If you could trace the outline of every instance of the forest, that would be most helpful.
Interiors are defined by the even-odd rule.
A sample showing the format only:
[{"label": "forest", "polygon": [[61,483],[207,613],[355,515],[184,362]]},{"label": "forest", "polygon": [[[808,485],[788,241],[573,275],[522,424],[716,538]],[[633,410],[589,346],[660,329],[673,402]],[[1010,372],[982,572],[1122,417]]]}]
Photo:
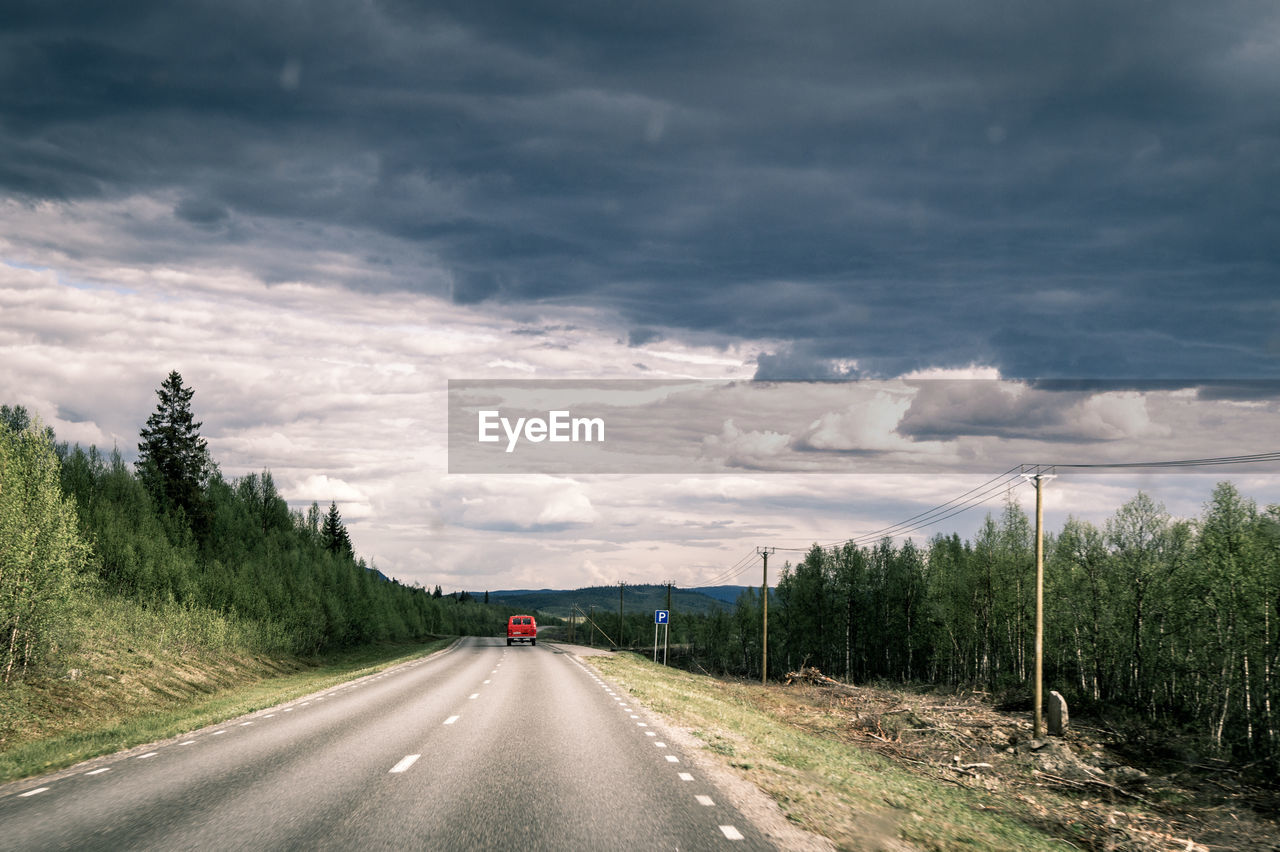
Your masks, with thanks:
[{"label": "forest", "polygon": [[[1280,505],[1261,510],[1227,481],[1216,485],[1199,519],[1179,520],[1141,491],[1100,527],[1074,518],[1045,537],[1044,689],[1061,691],[1073,708],[1116,711],[1167,729],[1188,731],[1218,752],[1239,758],[1280,760],[1276,713],[1280,708],[1276,669],[1280,652]],[[924,545],[885,539],[871,547],[811,548],[798,563],[784,565],[769,607],[769,675],[774,676],[807,665],[852,682],[920,683],[985,690],[994,696],[1021,696],[1029,709],[1034,656],[1034,526],[1011,500],[997,519],[989,515],[972,541],[940,534]],[[760,677],[762,620],[759,594],[747,590],[732,611],[681,619],[693,665],[721,674]]]},{"label": "forest", "polygon": [[174,371],[157,391],[158,405],[140,434],[138,461],[130,466],[119,453],[62,444],[21,407],[0,407],[0,682],[8,683],[52,660],[73,634],[69,621],[109,598],[124,598],[166,613],[168,620],[182,623],[197,641],[303,655],[384,640],[410,640],[436,635],[499,634],[509,610],[388,578],[356,555],[336,502],[323,511],[315,502],[304,512],[291,509],[278,492],[269,471],[227,480],[211,457],[191,409],[193,392]]}]

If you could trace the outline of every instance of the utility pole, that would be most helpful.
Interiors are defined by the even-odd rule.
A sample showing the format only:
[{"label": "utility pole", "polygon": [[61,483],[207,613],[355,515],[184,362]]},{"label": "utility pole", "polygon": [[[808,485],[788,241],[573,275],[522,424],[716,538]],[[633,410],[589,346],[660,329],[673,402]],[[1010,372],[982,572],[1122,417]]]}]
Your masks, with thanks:
[{"label": "utility pole", "polygon": [[588,617],[591,624],[590,641],[590,646],[594,648],[595,629],[596,630],[594,619],[594,604],[589,604],[589,615]]},{"label": "utility pole", "polygon": [[624,626],[623,603],[623,591],[625,584],[622,580],[619,583],[619,634],[618,647],[621,648],[623,643]]},{"label": "utility pole", "polygon": [[762,623],[762,684],[767,684],[767,647],[768,625],[768,596],[767,563],[768,557],[776,549],[768,547],[757,547],[757,551],[763,558],[762,603],[763,618]]},{"label": "utility pole", "polygon": [[673,581],[666,581],[667,590],[666,603],[666,608],[668,612],[668,624],[664,634],[664,643],[663,660],[664,666],[666,666],[668,657],[669,645],[670,616],[671,608],[671,594]]},{"label": "utility pole", "polygon": [[570,644],[576,644],[576,623],[577,617],[576,612],[577,608],[576,603],[571,605],[570,619]]},{"label": "utility pole", "polygon": [[1036,491],[1036,534],[1035,556],[1036,566],[1036,590],[1034,668],[1034,687],[1033,738],[1038,739],[1043,735],[1043,592],[1044,577],[1043,556],[1043,481],[1055,478],[1055,475],[1041,473],[1038,469],[1035,474],[1021,473],[1023,477],[1035,483]]}]

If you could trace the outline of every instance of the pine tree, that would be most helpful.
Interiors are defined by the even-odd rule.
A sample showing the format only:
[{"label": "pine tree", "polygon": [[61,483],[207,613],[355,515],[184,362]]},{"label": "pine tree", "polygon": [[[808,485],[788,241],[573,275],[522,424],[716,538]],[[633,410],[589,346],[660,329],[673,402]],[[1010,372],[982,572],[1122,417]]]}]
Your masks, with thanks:
[{"label": "pine tree", "polygon": [[323,546],[332,553],[350,558],[354,555],[351,541],[335,502],[331,502],[330,508],[324,519],[321,533]]},{"label": "pine tree", "polygon": [[159,400],[156,410],[149,418],[140,435],[139,456],[136,466],[139,476],[154,500],[163,507],[182,510],[190,521],[199,521],[204,516],[204,490],[214,472],[214,466],[208,451],[206,441],[198,434],[202,423],[194,422],[190,405],[194,390],[183,387],[182,376],[172,370],[157,392]]}]

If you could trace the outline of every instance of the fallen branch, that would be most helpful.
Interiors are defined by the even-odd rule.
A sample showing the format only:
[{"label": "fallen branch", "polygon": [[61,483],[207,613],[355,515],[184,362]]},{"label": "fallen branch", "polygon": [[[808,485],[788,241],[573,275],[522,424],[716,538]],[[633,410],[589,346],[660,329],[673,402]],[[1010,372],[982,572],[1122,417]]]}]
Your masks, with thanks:
[{"label": "fallen branch", "polygon": [[1106,788],[1123,796],[1140,802],[1149,806],[1153,805],[1151,801],[1139,795],[1126,790],[1112,783],[1095,779],[1087,779],[1081,780],[1069,779],[1039,770],[1033,770],[1033,774],[1043,777],[1053,782],[1078,789],[1084,788],[1089,785]]}]

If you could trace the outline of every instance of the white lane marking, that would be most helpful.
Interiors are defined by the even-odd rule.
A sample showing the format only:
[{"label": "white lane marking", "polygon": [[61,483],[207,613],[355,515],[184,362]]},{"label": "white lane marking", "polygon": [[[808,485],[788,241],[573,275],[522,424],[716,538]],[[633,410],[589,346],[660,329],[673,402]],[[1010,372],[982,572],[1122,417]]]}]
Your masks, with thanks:
[{"label": "white lane marking", "polygon": [[443,725],[451,725],[455,723],[461,716],[455,715],[449,717],[444,721]]},{"label": "white lane marking", "polygon": [[247,721],[243,723],[240,723],[240,726],[248,726],[253,724],[253,722],[251,721]]},{"label": "white lane marking", "polygon": [[420,757],[420,754],[411,754],[400,760],[395,766],[390,769],[390,773],[402,773],[412,766]]},{"label": "white lane marking", "polygon": [[136,759],[146,759],[154,757],[158,755],[158,752],[149,752],[151,753],[144,754],[137,757]]},{"label": "white lane marking", "polygon": [[273,714],[267,714],[265,715],[266,716],[260,717],[265,719],[274,717],[277,714],[271,713]]},{"label": "white lane marking", "polygon": [[283,712],[292,712],[294,708],[290,707],[291,708],[285,708]]},{"label": "white lane marking", "polygon": [[312,702],[308,701],[307,702],[303,702],[300,706],[304,706],[303,707],[307,706]]},{"label": "white lane marking", "polygon": [[219,730],[212,733],[213,736],[225,734],[227,732],[224,730]]},{"label": "white lane marking", "polygon": [[483,684],[487,685],[491,683],[491,681],[490,680],[486,680],[482,682],[484,683]]},{"label": "white lane marking", "polygon": [[639,717],[638,715],[634,714],[630,714],[630,718],[633,719],[638,719]]},{"label": "white lane marking", "polygon": [[33,796],[47,791],[51,788],[45,787],[41,787],[23,793],[18,795],[21,797],[28,797]]},{"label": "white lane marking", "polygon": [[662,742],[656,742],[653,744],[657,747],[661,748],[665,748],[666,744]]},{"label": "white lane marking", "polygon": [[652,737],[656,736],[656,733],[651,731],[646,731],[644,735]]},{"label": "white lane marking", "polygon": [[732,840],[741,840],[745,838],[733,825],[721,825],[719,828],[727,839]]},{"label": "white lane marking", "polygon": [[671,763],[679,763],[679,758],[674,755],[666,755],[666,760]]},{"label": "white lane marking", "polygon": [[637,725],[639,727],[648,727],[647,723],[642,722],[638,722]]},{"label": "white lane marking", "polygon": [[696,795],[695,800],[701,805],[711,807],[716,803],[708,796],[704,795]]},{"label": "white lane marking", "polygon": [[686,781],[690,782],[694,780],[692,774],[685,772],[681,772],[677,774],[681,781]]},{"label": "white lane marking", "polygon": [[190,740],[179,743],[180,746],[185,746],[190,745],[195,743],[195,740]]},{"label": "white lane marking", "polygon": [[469,700],[473,700],[479,697],[479,693],[477,693],[469,696]]},{"label": "white lane marking", "polygon": [[100,774],[111,771],[110,768],[105,767],[85,773],[87,775],[91,776]]}]

